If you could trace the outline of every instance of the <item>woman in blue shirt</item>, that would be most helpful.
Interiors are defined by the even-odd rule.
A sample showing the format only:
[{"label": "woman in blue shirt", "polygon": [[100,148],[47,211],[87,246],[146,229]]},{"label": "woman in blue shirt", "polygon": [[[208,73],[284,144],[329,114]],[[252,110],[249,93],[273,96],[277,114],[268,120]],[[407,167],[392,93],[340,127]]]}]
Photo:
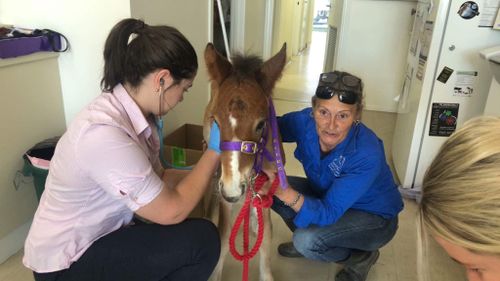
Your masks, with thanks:
[{"label": "woman in blue shirt", "polygon": [[344,264],[344,269],[337,274],[335,281],[360,281],[365,280],[369,270],[378,258],[380,248],[389,242],[395,235],[398,225],[398,213],[403,209],[403,203],[385,158],[383,143],[372,131],[359,121],[363,106],[362,95],[362,80],[346,72],[335,71],[321,74],[316,93],[312,100],[312,108],[307,108],[301,111],[285,114],[278,121],[283,142],[295,142],[297,146],[294,155],[302,164],[307,178],[288,177],[290,188],[277,190],[272,208],[282,217],[293,233],[293,242],[283,243],[278,248],[280,255],[288,257],[305,257],[311,259]]}]

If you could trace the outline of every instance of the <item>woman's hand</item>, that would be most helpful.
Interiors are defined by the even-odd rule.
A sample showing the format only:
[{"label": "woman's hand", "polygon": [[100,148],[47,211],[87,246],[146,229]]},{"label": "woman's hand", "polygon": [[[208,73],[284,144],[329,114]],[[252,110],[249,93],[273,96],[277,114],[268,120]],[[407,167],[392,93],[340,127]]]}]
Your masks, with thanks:
[{"label": "woman's hand", "polygon": [[[269,171],[264,169],[264,170],[261,171],[264,172],[267,176],[269,178],[268,181],[265,182],[262,187],[259,191],[258,193],[261,195],[266,195],[269,191],[275,179],[275,175],[274,171]],[[285,189],[278,186],[275,191],[275,196],[281,199],[286,189],[288,189],[291,187],[287,186]]]},{"label": "woman's hand", "polygon": [[[287,188],[282,188],[279,186],[276,188],[274,196],[281,200],[284,204],[292,208],[297,212],[299,211],[303,203],[304,199],[302,195],[287,183]],[[269,191],[275,178],[274,172],[270,171],[262,170],[267,175],[269,179],[265,182],[261,188],[258,193],[261,195],[266,195]]]},{"label": "woman's hand", "polygon": [[[263,169],[262,171],[268,178],[268,179],[263,185],[257,194],[264,195],[268,194],[269,191],[275,178],[275,176],[274,171],[267,170]],[[275,196],[277,191],[281,188],[277,188],[275,194]]]}]

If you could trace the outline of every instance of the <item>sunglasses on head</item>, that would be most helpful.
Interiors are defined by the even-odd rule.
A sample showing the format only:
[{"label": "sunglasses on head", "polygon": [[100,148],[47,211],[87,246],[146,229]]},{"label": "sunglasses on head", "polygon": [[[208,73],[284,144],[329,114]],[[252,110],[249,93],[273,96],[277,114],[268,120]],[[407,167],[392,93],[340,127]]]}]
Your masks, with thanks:
[{"label": "sunglasses on head", "polygon": [[361,84],[361,80],[358,78],[354,76],[344,72],[339,73],[335,71],[333,72],[322,73],[320,76],[320,83],[325,83],[332,84],[336,82],[340,79],[343,85],[347,86],[348,87],[358,88]]},{"label": "sunglasses on head", "polygon": [[315,94],[318,98],[323,99],[329,99],[333,97],[335,95],[337,95],[339,101],[343,103],[350,104],[354,104],[357,102],[358,98],[358,93],[351,91],[344,90],[338,89],[328,86],[318,86]]},{"label": "sunglasses on head", "polygon": [[[330,99],[336,94],[339,100],[339,101],[348,104],[355,104],[358,100],[359,93],[361,89],[361,80],[358,78],[349,74],[344,73],[333,72],[321,73],[320,78],[319,84],[316,90],[316,97],[323,99]],[[340,80],[341,84],[346,88],[344,89],[333,87],[338,80]]]}]

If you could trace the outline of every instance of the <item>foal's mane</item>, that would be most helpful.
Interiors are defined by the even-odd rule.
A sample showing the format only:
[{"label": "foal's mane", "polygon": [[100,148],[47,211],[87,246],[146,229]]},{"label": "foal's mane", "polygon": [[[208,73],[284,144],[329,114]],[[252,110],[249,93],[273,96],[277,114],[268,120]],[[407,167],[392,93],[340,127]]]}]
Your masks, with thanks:
[{"label": "foal's mane", "polygon": [[253,55],[246,56],[239,54],[232,57],[233,73],[232,73],[236,79],[237,82],[239,83],[247,79],[255,79],[260,80],[260,69],[263,65],[263,61],[260,57]]}]

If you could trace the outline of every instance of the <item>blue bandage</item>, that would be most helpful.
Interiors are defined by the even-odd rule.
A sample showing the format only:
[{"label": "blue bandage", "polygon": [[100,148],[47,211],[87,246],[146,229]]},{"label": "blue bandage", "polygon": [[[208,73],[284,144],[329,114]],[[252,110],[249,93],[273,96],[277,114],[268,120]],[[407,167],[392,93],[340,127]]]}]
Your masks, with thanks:
[{"label": "blue bandage", "polygon": [[220,146],[220,130],[218,125],[216,121],[214,120],[212,123],[210,131],[210,136],[208,144],[208,149],[214,150],[217,154],[220,154],[221,153]]}]

